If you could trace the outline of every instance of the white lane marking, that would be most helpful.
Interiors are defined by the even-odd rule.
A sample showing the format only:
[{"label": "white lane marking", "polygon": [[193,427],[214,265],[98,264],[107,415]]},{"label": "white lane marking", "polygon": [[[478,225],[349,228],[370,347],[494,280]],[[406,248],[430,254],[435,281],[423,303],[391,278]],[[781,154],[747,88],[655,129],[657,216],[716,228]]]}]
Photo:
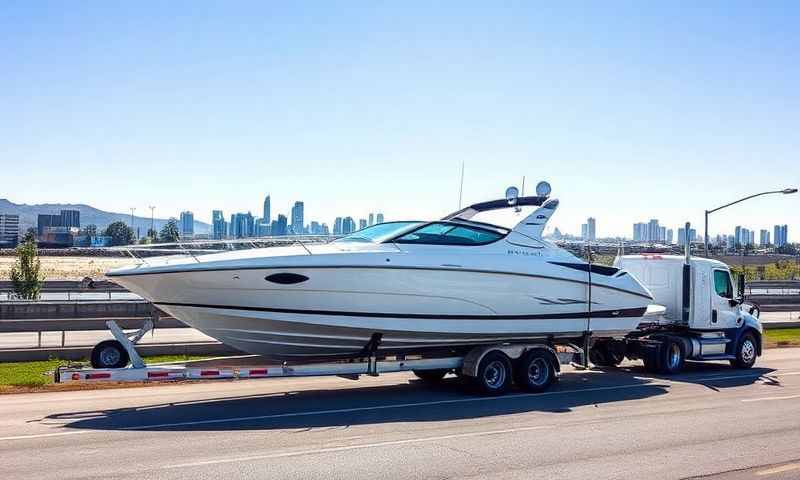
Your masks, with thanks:
[{"label": "white lane marking", "polygon": [[797,395],[781,396],[763,397],[746,399],[742,399],[741,402],[752,402],[765,401],[784,400],[800,398],[800,394]]},{"label": "white lane marking", "polygon": [[549,396],[573,393],[593,392],[648,387],[664,387],[665,385],[657,383],[644,383],[646,384],[624,385],[566,390],[538,393],[530,393],[507,395],[499,397],[487,397],[463,398],[433,401],[382,405],[336,409],[322,410],[253,416],[191,421],[123,427],[118,430],[141,430],[200,425],[257,420],[336,414],[412,407],[442,405],[472,402],[494,401],[508,399]]},{"label": "white lane marking", "polygon": [[483,431],[418,438],[379,442],[347,446],[320,448],[308,450],[249,456],[245,457],[219,459],[163,466],[162,469],[169,469],[202,466],[218,464],[242,462],[267,459],[282,458],[324,453],[329,453],[371,448],[437,441],[472,437],[496,435],[555,428],[555,425],[541,425],[537,426],[522,427],[498,430]]},{"label": "white lane marking", "polygon": [[793,463],[759,471],[754,474],[757,476],[762,476],[788,472],[793,470],[800,469],[800,463]]},{"label": "white lane marking", "polygon": [[54,433],[38,434],[24,435],[4,437],[0,437],[0,441],[7,440],[19,440],[51,437],[71,435],[91,433],[95,431],[89,430],[74,430],[76,431],[60,432]]}]

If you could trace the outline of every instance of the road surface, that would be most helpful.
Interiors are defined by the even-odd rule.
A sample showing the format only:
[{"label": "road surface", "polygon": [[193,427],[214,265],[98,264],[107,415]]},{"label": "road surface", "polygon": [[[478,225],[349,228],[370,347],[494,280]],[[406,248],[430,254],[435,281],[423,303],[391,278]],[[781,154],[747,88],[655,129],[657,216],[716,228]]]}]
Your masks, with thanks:
[{"label": "road surface", "polygon": [[454,377],[441,385],[426,385],[403,373],[353,381],[337,378],[277,379],[196,383],[140,388],[0,396],[0,478],[69,479],[73,478],[176,479],[288,478],[303,479],[581,478],[600,479],[674,479],[707,475],[714,479],[800,479],[800,349],[770,350],[751,371],[736,371],[723,364],[693,366],[684,374],[670,378],[649,376],[634,364],[616,371],[566,371],[558,385],[545,394],[514,393],[498,398],[482,398],[466,393]]}]

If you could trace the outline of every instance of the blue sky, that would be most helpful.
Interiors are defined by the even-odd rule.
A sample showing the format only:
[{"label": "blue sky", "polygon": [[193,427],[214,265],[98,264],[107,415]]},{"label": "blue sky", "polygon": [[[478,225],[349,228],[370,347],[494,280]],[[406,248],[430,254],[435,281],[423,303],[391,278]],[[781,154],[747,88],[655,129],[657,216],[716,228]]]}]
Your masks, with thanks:
[{"label": "blue sky", "polygon": [[[383,211],[388,218],[437,217],[457,208],[459,169],[465,161],[464,203],[500,197],[507,185],[549,179],[562,204],[551,224],[575,233],[588,215],[598,218],[598,234],[631,234],[631,222],[657,218],[674,229],[687,218],[701,228],[703,210],[753,192],[800,185],[800,2],[557,2],[481,2],[49,2],[0,2],[0,149],[3,177],[1,196],[16,202],[84,202],[108,210],[145,212],[151,203],[160,217],[192,209],[198,219],[209,220],[213,209],[259,212],[264,194],[271,193],[273,210],[286,213],[294,200],[305,200],[307,217],[329,222],[338,214],[364,218],[369,211]],[[757,230],[788,222],[790,239],[800,240],[800,195],[765,197],[714,215],[711,232],[730,232],[737,223]]]}]

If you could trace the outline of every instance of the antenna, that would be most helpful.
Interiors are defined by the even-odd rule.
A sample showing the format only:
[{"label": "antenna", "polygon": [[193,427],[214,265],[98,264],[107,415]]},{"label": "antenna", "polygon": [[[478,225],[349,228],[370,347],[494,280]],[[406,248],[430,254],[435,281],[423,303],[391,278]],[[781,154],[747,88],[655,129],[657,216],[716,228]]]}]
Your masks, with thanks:
[{"label": "antenna", "polygon": [[462,201],[463,185],[464,179],[464,172],[465,162],[462,160],[461,176],[460,181],[459,193],[458,206],[458,210],[460,210],[461,209]]}]

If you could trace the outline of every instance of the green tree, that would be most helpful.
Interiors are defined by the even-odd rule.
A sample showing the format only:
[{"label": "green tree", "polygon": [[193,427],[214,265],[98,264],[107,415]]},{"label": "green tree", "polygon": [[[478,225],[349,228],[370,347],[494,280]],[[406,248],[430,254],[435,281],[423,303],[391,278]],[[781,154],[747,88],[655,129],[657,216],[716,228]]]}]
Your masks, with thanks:
[{"label": "green tree", "polygon": [[149,228],[148,229],[146,237],[150,238],[152,240],[150,241],[155,241],[157,239],[158,235],[158,234],[155,229]]},{"label": "green tree", "polygon": [[34,300],[39,298],[43,278],[40,274],[40,261],[38,257],[38,252],[35,240],[29,232],[25,237],[24,241],[17,246],[16,251],[16,260],[10,275],[13,289],[15,294],[20,298],[25,299]]},{"label": "green tree", "polygon": [[159,235],[159,241],[162,243],[173,243],[178,241],[180,237],[178,226],[177,219],[171,217],[163,227]]},{"label": "green tree", "polygon": [[104,233],[105,236],[111,237],[111,245],[114,246],[129,245],[134,243],[134,232],[130,227],[123,222],[119,221],[110,224],[106,229]]}]

